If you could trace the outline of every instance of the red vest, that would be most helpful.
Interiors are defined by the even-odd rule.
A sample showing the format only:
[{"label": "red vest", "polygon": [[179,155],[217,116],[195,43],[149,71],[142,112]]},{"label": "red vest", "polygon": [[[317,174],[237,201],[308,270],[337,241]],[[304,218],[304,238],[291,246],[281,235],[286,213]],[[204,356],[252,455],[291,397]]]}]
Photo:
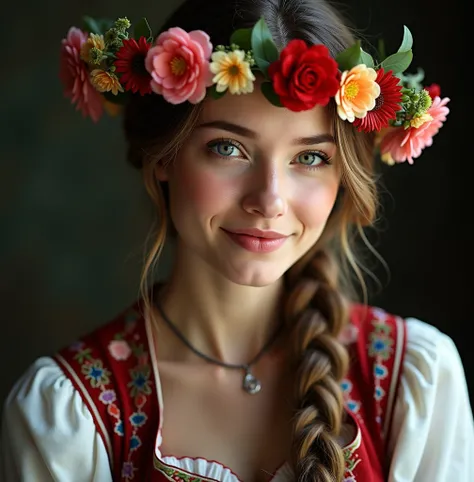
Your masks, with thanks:
[{"label": "red vest", "polygon": [[[82,397],[91,414],[108,453],[114,481],[164,482],[171,480],[178,482],[206,481],[214,479],[187,472],[164,461],[159,455],[160,433],[160,412],[154,366],[152,362],[153,345],[150,329],[136,304],[111,322],[57,353],[55,359]],[[346,462],[345,482],[382,482],[387,479],[388,463],[385,457],[387,441],[406,343],[406,333],[404,321],[379,309],[357,305],[352,310],[350,327],[355,337],[350,345],[351,367],[347,377],[342,384],[347,411],[354,419],[359,430],[356,438],[344,451]]]}]

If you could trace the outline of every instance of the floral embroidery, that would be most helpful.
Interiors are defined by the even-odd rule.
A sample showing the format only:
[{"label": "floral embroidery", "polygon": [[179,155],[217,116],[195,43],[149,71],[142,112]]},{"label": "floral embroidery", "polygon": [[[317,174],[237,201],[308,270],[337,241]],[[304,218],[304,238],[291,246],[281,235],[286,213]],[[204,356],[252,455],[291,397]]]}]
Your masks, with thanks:
[{"label": "floral embroidery", "polygon": [[133,435],[130,440],[130,448],[131,450],[135,450],[142,445],[141,439],[136,435]]},{"label": "floral embroidery", "polygon": [[90,380],[92,387],[96,388],[100,388],[105,385],[109,383],[110,379],[111,372],[105,368],[104,368],[102,360],[91,360],[93,361],[88,361],[83,364],[81,370],[87,380]]},{"label": "floral embroidery", "polygon": [[145,413],[141,412],[134,412],[129,418],[130,421],[133,427],[140,427],[144,425],[147,419],[147,417]]},{"label": "floral embroidery", "polygon": [[127,386],[131,388],[130,392],[133,398],[140,393],[149,395],[152,391],[150,386],[151,382],[149,379],[150,375],[150,370],[149,366],[143,366],[136,369],[131,370],[130,373],[132,380]]},{"label": "floral embroidery", "polygon": [[132,352],[130,347],[126,341],[120,340],[113,340],[108,344],[108,349],[113,358],[119,361],[128,359]]},{"label": "floral embroidery", "polygon": [[362,417],[359,412],[360,412],[361,405],[360,401],[355,400],[351,397],[351,393],[353,388],[352,382],[348,379],[343,379],[340,385],[343,392],[343,395],[347,409],[355,415],[357,419],[360,424],[364,424],[364,421]]},{"label": "floral embroidery", "polygon": [[360,447],[362,439],[361,432],[359,431],[357,436],[353,442],[353,443],[346,447],[343,451],[345,463],[345,469],[344,478],[343,482],[357,482],[356,478],[353,472],[356,467],[361,461],[361,460],[356,450]]},{"label": "floral embroidery", "polygon": [[135,410],[126,421],[122,420],[122,413],[117,403],[117,392],[111,388],[111,371],[105,367],[103,361],[93,357],[91,349],[86,347],[85,342],[76,342],[68,348],[75,353],[74,358],[79,364],[83,375],[93,388],[100,390],[98,400],[107,406],[107,413],[115,419],[114,434],[124,438],[126,431],[125,423],[129,423],[130,447],[128,454],[124,454],[124,462],[122,468],[122,478],[128,480],[134,479],[137,469],[131,460],[132,454],[142,446],[142,441],[137,432],[147,423],[148,417],[142,410],[147,401],[147,396],[152,393],[150,376],[151,372],[148,362],[149,355],[140,340],[140,336],[135,331],[139,317],[137,311],[131,310],[125,317],[125,327],[123,333],[117,333],[108,345],[108,351],[113,360],[120,363],[127,362],[133,354],[135,365],[129,370],[130,380],[127,384],[131,401],[135,403]]},{"label": "floral embroidery", "polygon": [[110,404],[116,401],[116,394],[114,390],[104,390],[99,396],[99,400],[106,405]]},{"label": "floral embroidery", "polygon": [[122,477],[126,479],[131,480],[133,479],[135,474],[134,474],[137,469],[138,468],[135,468],[132,462],[127,461],[123,463],[122,470]]},{"label": "floral embroidery", "polygon": [[206,479],[204,479],[196,475],[191,475],[181,471],[176,468],[167,466],[155,457],[154,460],[154,467],[164,475],[170,480],[176,482],[205,482]]},{"label": "floral embroidery", "polygon": [[381,387],[381,380],[385,379],[388,375],[388,367],[383,363],[390,359],[393,353],[394,346],[394,341],[392,337],[392,326],[386,323],[387,318],[387,314],[383,311],[379,309],[374,309],[373,314],[377,316],[372,322],[374,328],[373,332],[369,334],[369,356],[375,358],[374,369],[374,398],[376,402],[376,414],[375,419],[379,426],[382,422],[383,412],[381,402],[385,398],[386,394],[385,390]]}]

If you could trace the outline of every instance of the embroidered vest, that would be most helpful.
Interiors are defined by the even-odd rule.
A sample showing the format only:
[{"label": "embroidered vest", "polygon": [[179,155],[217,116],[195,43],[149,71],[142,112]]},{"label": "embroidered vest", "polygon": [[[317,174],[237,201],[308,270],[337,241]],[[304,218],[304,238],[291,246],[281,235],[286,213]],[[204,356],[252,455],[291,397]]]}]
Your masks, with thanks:
[{"label": "embroidered vest", "polygon": [[[114,481],[187,482],[207,481],[216,479],[193,473],[162,459],[159,447],[161,442],[158,395],[154,369],[150,353],[154,353],[150,328],[141,313],[138,302],[114,320],[57,353],[54,358],[79,393],[90,412],[107,451]],[[379,309],[359,305],[355,305],[352,310],[350,327],[355,338],[350,345],[351,368],[342,385],[347,410],[358,426],[358,435],[344,450],[346,463],[345,482],[381,482],[385,480],[388,467],[385,459],[386,443],[389,434],[393,408],[405,349],[405,325],[402,320]],[[271,481],[292,482],[291,476],[282,467]],[[224,466],[220,466],[227,479],[238,482],[237,476]]]}]

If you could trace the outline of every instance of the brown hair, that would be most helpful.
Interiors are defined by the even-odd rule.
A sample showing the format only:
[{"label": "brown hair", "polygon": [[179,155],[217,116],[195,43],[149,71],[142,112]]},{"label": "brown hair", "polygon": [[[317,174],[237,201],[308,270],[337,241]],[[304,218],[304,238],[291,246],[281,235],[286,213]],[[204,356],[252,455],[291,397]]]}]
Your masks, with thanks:
[{"label": "brown hair", "polygon": [[[293,326],[296,370],[296,411],[292,463],[298,481],[342,481],[344,473],[344,456],[337,440],[343,420],[343,404],[340,383],[348,367],[348,357],[345,347],[338,342],[338,336],[348,320],[349,298],[342,284],[347,267],[352,268],[363,283],[353,251],[354,235],[374,220],[377,206],[376,190],[373,173],[373,137],[356,131],[350,124],[339,119],[332,104],[332,114],[342,173],[341,191],[323,234],[316,244],[286,275],[287,296],[285,302],[285,315],[287,323]],[[187,0],[170,18],[162,30],[175,26],[188,30],[202,29],[209,34],[214,45],[228,43],[230,33],[238,28],[251,27],[263,16],[279,49],[296,37],[313,44],[325,44],[333,56],[354,43],[354,39],[348,27],[325,0]],[[157,183],[154,171],[158,163],[171,163],[196,124],[202,106],[189,104],[171,105],[157,95],[134,96],[127,106],[124,126],[129,145],[128,158],[133,165],[142,169],[145,185],[158,210],[158,222],[144,267],[142,279],[142,295],[148,309],[152,302],[148,283],[166,238],[167,222],[166,185]]]}]

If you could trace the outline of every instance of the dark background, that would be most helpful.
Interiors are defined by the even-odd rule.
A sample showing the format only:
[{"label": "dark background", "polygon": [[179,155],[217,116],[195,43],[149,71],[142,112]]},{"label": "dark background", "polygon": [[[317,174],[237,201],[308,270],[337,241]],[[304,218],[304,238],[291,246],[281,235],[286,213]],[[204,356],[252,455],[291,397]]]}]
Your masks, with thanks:
[{"label": "dark background", "polygon": [[[100,17],[128,16],[132,22],[146,15],[155,30],[178,2],[106,0],[70,2],[25,0],[20,4],[11,1],[2,6],[0,36],[1,44],[0,189],[0,303],[2,308],[0,346],[0,405],[13,383],[37,356],[48,354],[96,326],[103,324],[137,297],[143,245],[152,214],[138,172],[127,165],[119,118],[105,118],[97,125],[81,117],[63,97],[57,74],[60,42],[71,25],[79,26],[82,14]],[[464,363],[472,397],[474,384],[472,271],[473,267],[472,136],[471,104],[472,78],[466,71],[472,61],[470,35],[471,21],[459,0],[435,7],[431,1],[391,2],[372,0],[350,0],[341,4],[360,31],[372,42],[383,35],[389,52],[397,50],[405,23],[414,35],[414,67],[423,66],[427,83],[440,83],[443,96],[451,97],[451,114],[434,142],[413,165],[381,166],[383,218],[371,240],[390,267],[390,279],[380,264],[374,268],[383,286],[371,296],[370,302],[402,316],[415,316],[440,328],[455,340]]]}]

